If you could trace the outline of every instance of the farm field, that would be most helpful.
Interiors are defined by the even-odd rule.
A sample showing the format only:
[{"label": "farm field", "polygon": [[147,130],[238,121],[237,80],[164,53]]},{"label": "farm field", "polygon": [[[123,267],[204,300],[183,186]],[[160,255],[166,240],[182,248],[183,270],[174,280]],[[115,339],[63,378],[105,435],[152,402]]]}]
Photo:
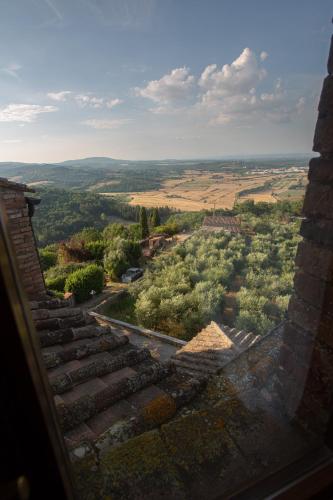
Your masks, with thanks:
[{"label": "farm field", "polygon": [[[303,195],[306,182],[306,172],[296,172],[276,173],[272,172],[262,173],[252,172],[246,175],[241,175],[227,172],[223,173],[214,173],[206,171],[195,171],[187,170],[177,178],[165,179],[159,189],[146,191],[125,193],[130,205],[141,205],[147,207],[161,207],[166,206],[183,211],[196,211],[215,208],[232,208],[236,200],[243,201],[250,198],[256,201],[275,202],[279,199],[298,199]],[[113,196],[113,193],[100,193],[106,196]]]}]

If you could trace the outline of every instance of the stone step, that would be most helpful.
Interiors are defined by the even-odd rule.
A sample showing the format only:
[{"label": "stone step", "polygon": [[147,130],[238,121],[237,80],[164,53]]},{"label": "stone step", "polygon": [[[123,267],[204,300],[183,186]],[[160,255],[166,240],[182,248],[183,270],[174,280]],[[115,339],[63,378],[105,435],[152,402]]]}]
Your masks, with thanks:
[{"label": "stone step", "polygon": [[77,385],[90,379],[97,377],[102,377],[107,374],[115,372],[127,366],[133,366],[142,361],[150,357],[150,353],[148,349],[138,349],[127,344],[123,349],[119,348],[112,352],[107,353],[102,358],[97,355],[91,356],[78,366],[73,369],[66,370],[66,365],[63,366],[63,373],[60,373],[53,377],[50,377],[50,383],[54,393],[57,394],[61,394],[72,389]]},{"label": "stone step", "polygon": [[43,331],[40,332],[39,337],[40,343],[42,347],[46,347],[54,345],[67,343],[76,340],[88,338],[99,337],[106,334],[110,333],[110,328],[105,326],[101,326],[97,324],[90,325],[86,325],[81,327],[60,329],[59,330]]},{"label": "stone step", "polygon": [[170,365],[163,365],[158,363],[144,372],[138,373],[130,368],[122,369],[131,375],[126,375],[118,380],[114,377],[121,371],[109,374],[104,377],[92,380],[81,384],[61,396],[56,396],[56,405],[62,430],[66,432],[96,415],[105,410],[115,403],[154,383],[167,376],[170,372]]},{"label": "stone step", "polygon": [[66,344],[65,347],[58,345],[42,349],[42,358],[47,369],[58,366],[72,360],[79,360],[100,352],[109,351],[115,349],[120,346],[128,343],[128,340],[126,336],[121,337],[111,334],[109,335],[103,335],[96,339],[88,341],[85,339],[79,340]]}]

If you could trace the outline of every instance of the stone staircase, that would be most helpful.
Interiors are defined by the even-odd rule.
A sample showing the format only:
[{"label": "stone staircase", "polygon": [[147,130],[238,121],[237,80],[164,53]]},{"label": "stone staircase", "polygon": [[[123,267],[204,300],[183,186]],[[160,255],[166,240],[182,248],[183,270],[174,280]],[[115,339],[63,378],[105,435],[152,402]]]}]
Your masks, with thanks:
[{"label": "stone staircase", "polygon": [[[105,434],[117,429],[117,440],[125,440],[127,436],[132,436],[158,425],[172,417],[180,406],[189,402],[204,385],[204,380],[195,378],[191,374],[177,373],[171,363],[161,363],[153,359],[148,349],[138,347],[130,343],[127,336],[119,332],[116,328],[100,324],[85,311],[62,299],[52,299],[44,301],[31,303],[31,310],[40,343],[42,356],[47,369],[51,387],[53,391],[60,424],[69,447],[78,446],[83,442],[105,442]],[[123,427],[127,429],[120,437],[119,431]]]},{"label": "stone staircase", "polygon": [[229,327],[224,325],[219,325],[213,321],[201,331],[172,357],[171,361],[179,372],[192,376],[201,377],[207,375],[213,375],[223,368],[242,353],[257,343],[261,336],[251,332],[241,331]]}]

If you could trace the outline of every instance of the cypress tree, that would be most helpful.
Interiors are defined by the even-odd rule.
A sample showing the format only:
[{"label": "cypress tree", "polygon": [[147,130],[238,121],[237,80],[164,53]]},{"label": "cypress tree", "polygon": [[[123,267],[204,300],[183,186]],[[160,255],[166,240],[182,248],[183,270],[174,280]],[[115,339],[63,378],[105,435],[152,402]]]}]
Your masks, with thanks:
[{"label": "cypress tree", "polygon": [[159,226],[160,226],[161,223],[159,213],[158,208],[154,208],[152,212],[151,219],[151,225],[153,228]]},{"label": "cypress tree", "polygon": [[144,239],[148,237],[149,235],[149,229],[148,224],[147,215],[145,207],[141,207],[140,210],[139,225],[140,223],[141,235],[142,239]]}]

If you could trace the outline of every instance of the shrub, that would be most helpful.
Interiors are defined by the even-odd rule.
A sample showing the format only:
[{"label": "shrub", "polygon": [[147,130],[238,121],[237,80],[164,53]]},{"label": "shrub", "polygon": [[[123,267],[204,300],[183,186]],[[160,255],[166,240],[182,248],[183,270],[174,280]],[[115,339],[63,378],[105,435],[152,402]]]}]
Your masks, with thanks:
[{"label": "shrub", "polygon": [[57,253],[46,249],[40,249],[39,252],[39,256],[42,270],[45,271],[51,267],[56,265],[57,261]]},{"label": "shrub", "polygon": [[50,268],[46,271],[45,276],[45,283],[47,288],[53,291],[64,292],[65,284],[67,277],[76,270],[81,269],[86,266],[86,264],[78,263],[73,263],[65,265],[57,265]]},{"label": "shrub", "polygon": [[157,225],[154,229],[154,233],[158,234],[161,233],[165,233],[170,236],[171,236],[179,232],[181,230],[176,222],[168,222],[168,223],[158,226]]},{"label": "shrub", "polygon": [[88,227],[83,229],[79,232],[73,235],[70,239],[71,243],[75,244],[81,244],[82,242],[85,244],[97,241],[101,239],[101,231],[92,227]]},{"label": "shrub", "polygon": [[68,243],[64,243],[60,244],[59,249],[59,262],[62,264],[66,264],[72,262],[79,262],[77,263],[88,261],[86,260],[91,260],[91,256],[89,252],[85,246],[83,242],[79,243],[74,242],[73,244],[71,241]]},{"label": "shrub", "polygon": [[103,268],[95,264],[91,264],[82,269],[77,270],[70,274],[66,280],[65,287],[65,292],[72,292],[77,302],[82,302],[86,300],[90,297],[90,293],[93,289],[96,293],[100,293],[102,291],[104,284],[104,275]]},{"label": "shrub", "polygon": [[63,299],[64,297],[64,293],[56,290],[52,290],[53,296],[57,298]]},{"label": "shrub", "polygon": [[89,252],[90,256],[90,260],[95,260],[102,261],[103,259],[105,249],[107,245],[104,241],[98,240],[100,241],[93,241],[86,244],[86,250]]},{"label": "shrub", "polygon": [[65,284],[67,277],[66,275],[59,275],[58,277],[52,278],[46,278],[45,283],[47,288],[53,291],[63,292],[65,287]]}]

